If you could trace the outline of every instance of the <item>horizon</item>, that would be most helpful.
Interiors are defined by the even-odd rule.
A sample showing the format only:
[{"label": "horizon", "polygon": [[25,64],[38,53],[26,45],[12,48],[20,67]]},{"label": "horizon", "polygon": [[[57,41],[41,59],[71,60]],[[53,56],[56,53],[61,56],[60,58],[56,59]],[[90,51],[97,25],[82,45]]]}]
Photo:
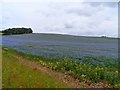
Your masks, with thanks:
[{"label": "horizon", "polygon": [[[67,33],[53,33],[53,32],[47,32],[45,33],[44,32],[43,33],[41,32],[41,33],[38,32],[38,33],[32,32],[32,33],[25,33],[25,34],[46,34],[46,35],[63,35],[63,36],[74,36],[74,37],[91,37],[92,38],[93,37],[93,38],[119,38],[119,37],[110,37],[110,36],[102,35],[102,36],[92,36],[92,35],[73,35],[73,34],[67,34]],[[15,35],[24,35],[24,34],[15,34]],[[21,27],[21,28],[25,28],[25,27]],[[12,28],[8,28],[8,29],[12,29]],[[4,30],[1,30],[1,31],[4,31]],[[6,29],[5,29],[6,30]]]},{"label": "horizon", "polygon": [[[33,31],[33,33],[29,33],[32,34],[51,34],[62,35],[73,36],[77,36],[90,37],[99,37],[112,38],[120,38],[120,37],[115,37],[104,35],[77,35],[64,33],[60,33],[50,32],[36,32],[38,33],[34,32],[34,30],[31,28]],[[30,28],[28,27],[10,27],[12,28],[7,28],[3,30],[9,29],[16,28]],[[2,30],[0,30],[0,31],[4,31]]]},{"label": "horizon", "polygon": [[95,36],[102,37],[100,36],[114,37],[118,37],[118,21],[117,23],[118,17],[118,7],[117,2],[74,2],[73,0],[73,3],[69,2],[58,2],[60,3],[52,2],[42,2],[38,3],[34,2],[4,2],[2,6],[2,25],[1,29],[14,28],[21,27],[25,27],[32,28],[33,32],[36,33],[48,33],[63,34],[79,36]]},{"label": "horizon", "polygon": [[[98,37],[111,38],[120,38],[120,37],[115,37],[104,35],[77,35],[73,34],[61,33],[49,32],[36,32],[38,33],[34,32],[35,31],[31,28],[33,31],[32,33],[27,33],[30,34],[48,34],[61,35],[73,36],[77,36],[90,37]],[[14,28],[30,28],[28,27],[13,27]],[[7,28],[3,30],[9,29],[12,29],[12,27],[10,28]],[[4,31],[2,30],[0,30],[0,31]]]}]

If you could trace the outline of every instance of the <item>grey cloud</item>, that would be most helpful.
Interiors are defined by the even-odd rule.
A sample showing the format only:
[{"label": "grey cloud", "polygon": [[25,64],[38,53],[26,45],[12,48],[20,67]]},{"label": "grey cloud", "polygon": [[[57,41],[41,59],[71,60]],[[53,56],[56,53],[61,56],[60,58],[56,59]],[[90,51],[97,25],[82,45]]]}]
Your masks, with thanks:
[{"label": "grey cloud", "polygon": [[88,2],[91,6],[96,7],[102,6],[114,8],[117,7],[118,3],[119,2]]},{"label": "grey cloud", "polygon": [[87,12],[83,12],[85,11],[79,9],[75,10],[68,10],[67,12],[68,14],[73,13],[77,14],[79,16],[91,16],[92,14]]},{"label": "grey cloud", "polygon": [[67,23],[63,25],[65,25],[65,28],[70,29],[70,28],[74,28],[74,26],[70,24]]},{"label": "grey cloud", "polygon": [[98,7],[99,6],[103,3],[100,2],[89,2],[87,3],[94,7]]},{"label": "grey cloud", "polygon": [[108,3],[105,3],[102,5],[113,8],[118,7],[118,2],[106,2]]},{"label": "grey cloud", "polygon": [[[76,6],[74,6],[74,7],[67,10],[66,12],[69,14],[75,14],[79,16],[84,16],[89,17],[93,15],[95,13],[99,11],[99,9],[97,8],[91,7],[91,5],[89,3],[85,2],[84,3],[80,3]],[[78,7],[77,8],[77,6],[78,6]]]}]

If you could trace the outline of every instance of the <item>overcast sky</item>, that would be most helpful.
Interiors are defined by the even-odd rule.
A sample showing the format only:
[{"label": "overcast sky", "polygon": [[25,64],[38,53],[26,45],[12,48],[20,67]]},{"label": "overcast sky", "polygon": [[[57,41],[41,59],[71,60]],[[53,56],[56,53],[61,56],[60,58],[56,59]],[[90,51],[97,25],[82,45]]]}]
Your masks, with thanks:
[{"label": "overcast sky", "polygon": [[0,7],[0,12],[2,16],[2,18],[0,18],[0,21],[2,21],[2,25],[0,22],[0,24],[2,28],[3,29],[15,27],[29,27],[33,29],[34,33],[54,33],[65,34],[90,36],[101,36],[105,35],[108,36],[117,37],[118,35],[118,3],[116,2],[75,2],[72,0],[70,0],[74,2],[8,2],[6,0],[0,6],[2,6],[2,11]]}]

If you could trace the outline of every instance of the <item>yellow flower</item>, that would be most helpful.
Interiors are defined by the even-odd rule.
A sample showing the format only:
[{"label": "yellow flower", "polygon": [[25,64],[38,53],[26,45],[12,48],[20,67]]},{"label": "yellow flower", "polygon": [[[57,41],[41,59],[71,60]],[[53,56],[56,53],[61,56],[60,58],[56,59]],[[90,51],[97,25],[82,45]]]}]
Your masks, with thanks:
[{"label": "yellow flower", "polygon": [[87,75],[82,74],[81,77],[85,77]]},{"label": "yellow flower", "polygon": [[100,69],[103,70],[103,68]]},{"label": "yellow flower", "polygon": [[118,71],[115,71],[115,73],[118,73]]},{"label": "yellow flower", "polygon": [[96,70],[98,70],[97,66],[95,69]]}]

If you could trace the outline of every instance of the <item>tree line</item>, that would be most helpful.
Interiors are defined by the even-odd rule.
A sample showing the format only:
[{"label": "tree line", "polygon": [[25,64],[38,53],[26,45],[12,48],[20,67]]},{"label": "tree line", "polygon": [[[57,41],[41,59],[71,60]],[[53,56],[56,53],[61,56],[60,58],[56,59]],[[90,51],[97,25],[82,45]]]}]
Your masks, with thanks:
[{"label": "tree line", "polygon": [[31,28],[8,28],[10,29],[3,30],[2,33],[4,35],[8,35],[21,34],[25,34],[32,33],[33,32]]}]

